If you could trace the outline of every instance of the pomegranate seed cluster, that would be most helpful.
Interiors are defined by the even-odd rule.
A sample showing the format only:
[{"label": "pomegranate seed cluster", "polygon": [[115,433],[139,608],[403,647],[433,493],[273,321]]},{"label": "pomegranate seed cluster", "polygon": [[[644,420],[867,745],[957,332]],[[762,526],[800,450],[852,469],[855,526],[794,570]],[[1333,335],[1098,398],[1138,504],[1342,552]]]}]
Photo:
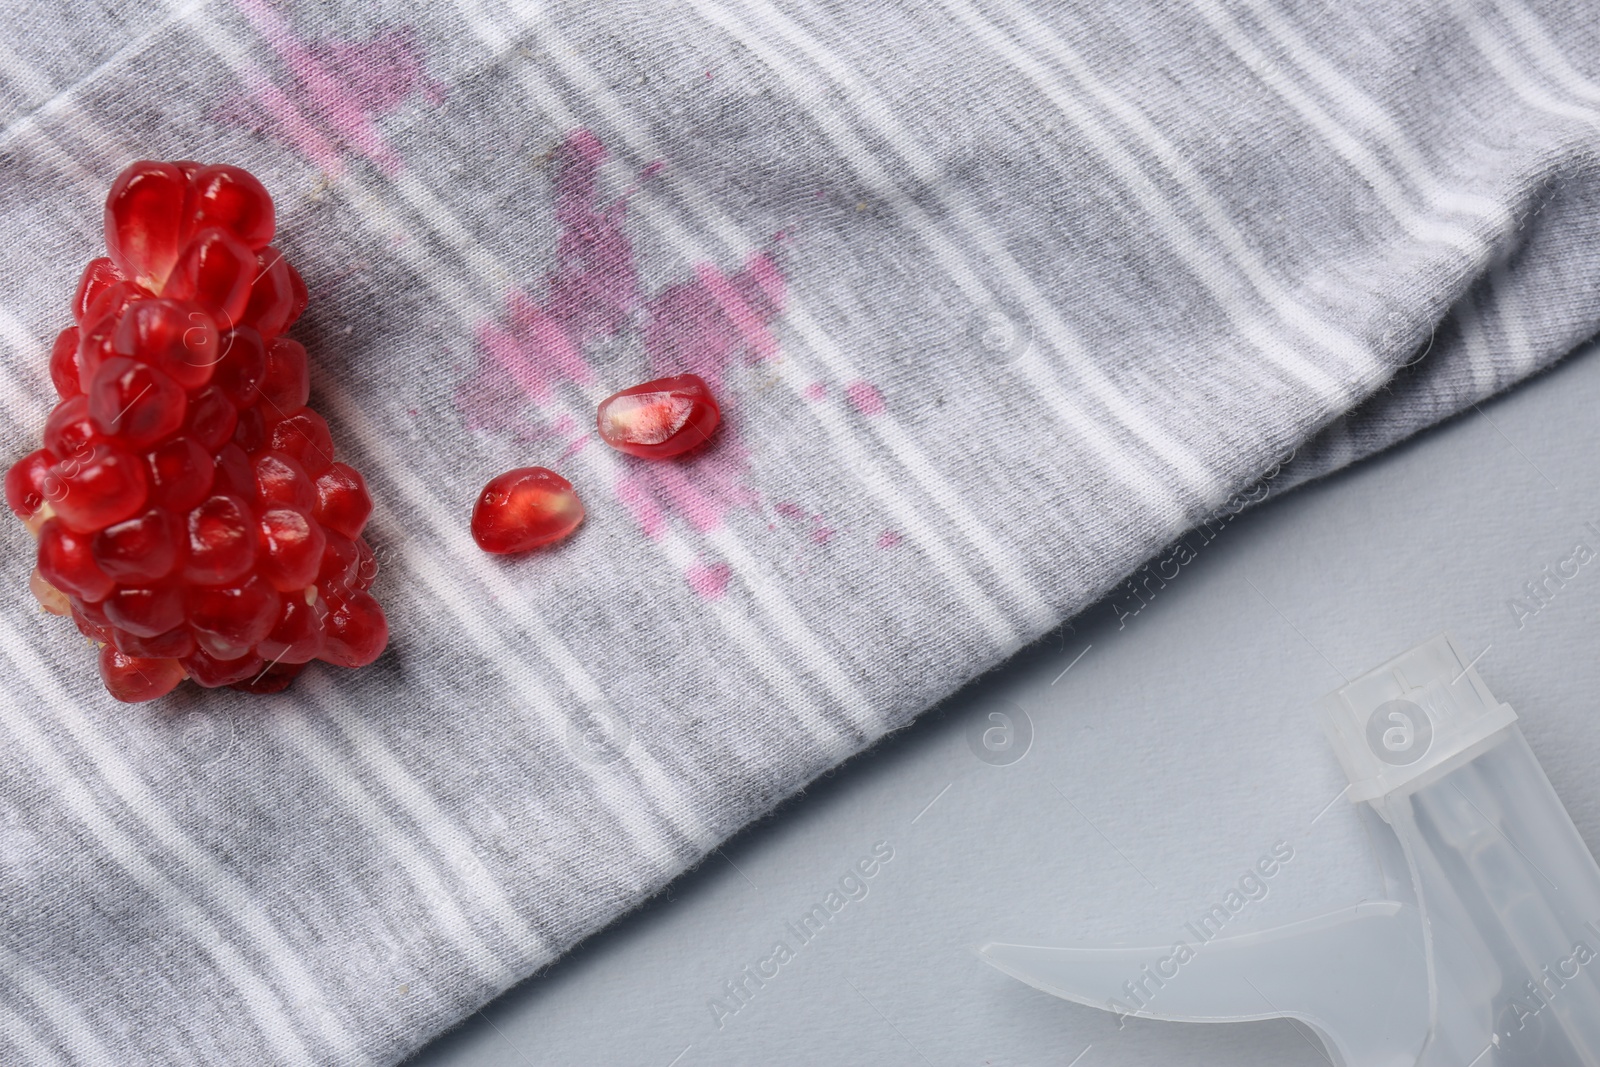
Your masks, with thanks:
[{"label": "pomegranate seed cluster", "polygon": [[284,333],[302,313],[308,297],[300,276],[271,242],[275,228],[273,201],[258,180],[237,166],[142,161],[127,167],[111,188],[104,217],[108,256],[88,263],[72,303],[73,318],[55,341],[49,369],[60,400],[45,423],[42,447],[13,465],[6,477],[6,502],[39,539],[32,591],[52,614],[70,614],[81,632],[100,646],[101,675],[112,696],[129,702],[159,698],[184,680],[257,692],[281,691],[312,659],[353,668],[371,663],[387,644],[387,620],[368,590],[377,572],[373,553],[361,535],[373,506],[360,473],[335,459],[328,425],[310,406],[307,351]]}]

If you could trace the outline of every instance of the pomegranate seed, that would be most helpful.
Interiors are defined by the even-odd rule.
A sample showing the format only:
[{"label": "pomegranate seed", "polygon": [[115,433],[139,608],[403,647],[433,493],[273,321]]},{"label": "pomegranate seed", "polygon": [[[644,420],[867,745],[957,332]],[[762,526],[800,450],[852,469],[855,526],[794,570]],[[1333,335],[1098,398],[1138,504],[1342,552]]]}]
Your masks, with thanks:
[{"label": "pomegranate seed", "polygon": [[89,413],[97,429],[107,437],[115,437],[134,449],[145,449],[176,432],[183,425],[187,409],[187,396],[183,388],[155,367],[119,356],[105,362],[98,370],[86,391]]},{"label": "pomegranate seed", "polygon": [[191,221],[195,230],[208,226],[221,226],[251,249],[259,250],[271,242],[275,226],[273,201],[267,191],[255,177],[241,168],[229,165],[214,165],[196,169],[191,178]]},{"label": "pomegranate seed", "polygon": [[720,410],[706,383],[696,374],[682,374],[636,385],[613,395],[599,405],[597,420],[599,435],[612,447],[640,458],[659,459],[674,457],[702,445],[710,438],[720,423]]},{"label": "pomegranate seed", "polygon": [[30,575],[29,587],[39,604],[50,615],[65,616],[71,613],[71,602],[69,597],[47,581],[36,566]]},{"label": "pomegranate seed", "polygon": [[108,692],[117,700],[126,703],[137,703],[156,699],[171,692],[185,677],[184,668],[175,659],[144,659],[126,655],[111,645],[106,645],[99,653],[99,671]]},{"label": "pomegranate seed", "polygon": [[268,695],[283,692],[304,669],[305,663],[274,663],[269,661],[266,667],[258,674],[248,679],[233,683],[228,687],[239,691],[262,695]]},{"label": "pomegranate seed", "polygon": [[188,558],[182,574],[187,581],[205,585],[221,585],[237,580],[247,573],[255,563],[257,536],[254,516],[244,500],[228,493],[212,496],[188,514]]},{"label": "pomegranate seed", "polygon": [[267,371],[261,385],[261,402],[267,412],[277,414],[280,418],[306,405],[309,399],[310,389],[309,371],[306,350],[297,341],[278,336],[267,349]]},{"label": "pomegranate seed", "polygon": [[81,341],[81,333],[78,327],[74,326],[62,330],[53,344],[49,367],[52,383],[59,397],[65,398],[76,394],[82,390],[78,362],[78,352]]},{"label": "pomegranate seed", "polygon": [[249,295],[248,303],[239,322],[256,328],[263,336],[276,336],[288,328],[296,314],[297,292],[288,262],[278,250],[269,246],[263,249],[254,260],[253,282]]},{"label": "pomegranate seed", "polygon": [[75,624],[81,633],[92,641],[103,644],[112,643],[114,638],[111,626],[99,604],[74,599],[72,603],[72,614]]},{"label": "pomegranate seed", "polygon": [[231,661],[223,661],[212,656],[202,648],[197,647],[194,652],[178,661],[196,683],[207,688],[227,686],[246,681],[260,674],[266,666],[265,662],[259,655],[251,653]]},{"label": "pomegranate seed", "polygon": [[258,406],[251,406],[241,410],[232,437],[233,442],[247,453],[254,454],[262,449],[267,439],[266,419]]},{"label": "pomegranate seed", "polygon": [[100,567],[93,555],[93,536],[74,532],[59,520],[50,520],[40,530],[37,562],[39,571],[50,585],[82,602],[99,602],[110,593],[114,585],[113,581]]},{"label": "pomegranate seed", "polygon": [[126,279],[109,257],[102,257],[90,261],[83,272],[73,302],[72,309],[75,321],[81,325],[89,311],[101,294],[113,285]]},{"label": "pomegranate seed", "polygon": [[323,618],[329,614],[326,602],[318,596],[309,604],[303,596],[285,595],[282,599],[279,615],[268,635],[256,644],[256,652],[271,662],[282,664],[302,664],[321,655],[324,644]]},{"label": "pomegranate seed", "polygon": [[320,569],[326,544],[325,529],[305,513],[288,507],[273,507],[262,512],[259,522],[261,563],[258,570],[275,588],[286,593],[303,590],[315,581]]},{"label": "pomegranate seed", "polygon": [[193,395],[190,399],[186,430],[187,434],[209,453],[213,453],[232,437],[237,423],[238,410],[220,387],[213,385]]},{"label": "pomegranate seed", "polygon": [[208,227],[195,235],[184,249],[174,270],[162,291],[164,296],[195,301],[214,310],[215,317],[223,323],[237,323],[244,314],[250,298],[257,267],[257,257],[254,251],[226,230],[219,227]]},{"label": "pomegranate seed", "polygon": [[230,443],[219,450],[215,462],[216,477],[213,488],[217,492],[230,492],[249,499],[255,495],[256,487],[253,470],[246,452],[238,444]]},{"label": "pomegranate seed", "polygon": [[221,357],[214,371],[214,381],[237,407],[243,408],[255,402],[259,394],[259,387],[266,374],[266,351],[260,335],[253,327],[239,326],[222,334],[220,340]]},{"label": "pomegranate seed", "polygon": [[101,530],[93,539],[92,548],[94,559],[104,573],[118,583],[147,584],[169,576],[179,565],[184,544],[177,521],[169,511],[157,508]]},{"label": "pomegranate seed", "polygon": [[5,492],[7,504],[18,518],[29,519],[46,500],[47,479],[56,459],[47,449],[39,449],[20,460],[9,469],[5,478]]},{"label": "pomegranate seed", "polygon": [[360,553],[354,542],[336,533],[328,532],[325,536],[325,546],[316,581],[318,585],[327,588],[353,587],[359,575]]},{"label": "pomegranate seed", "polygon": [[375,582],[379,569],[377,558],[369,544],[361,537],[354,542],[357,555],[357,565],[355,577],[348,583],[351,588],[364,591],[370,588]]},{"label": "pomegranate seed", "polygon": [[158,368],[185,389],[193,390],[205,385],[211,378],[218,359],[219,339],[214,318],[195,305],[162,298],[137,301],[129,306],[118,320],[112,339],[112,351]]},{"label": "pomegranate seed", "polygon": [[479,496],[471,521],[472,536],[484,551],[500,554],[523,552],[559,541],[570,535],[584,519],[584,508],[568,480],[544,468],[530,467],[510,471],[491,480]]},{"label": "pomegranate seed", "polygon": [[200,648],[218,660],[230,661],[249,654],[259,641],[267,637],[278,618],[281,604],[279,593],[259,577],[253,576],[239,585],[216,587],[193,587],[188,592],[187,609],[190,628]]},{"label": "pomegranate seed", "polygon": [[269,447],[289,455],[299,461],[310,477],[317,478],[332,465],[333,448],[331,436],[325,421],[314,411],[308,408],[301,408],[275,424],[271,429]]},{"label": "pomegranate seed", "polygon": [[267,451],[256,456],[253,462],[258,501],[266,505],[279,504],[310,512],[315,507],[317,500],[316,488],[297,459],[283,453]]},{"label": "pomegranate seed", "polygon": [[315,479],[318,501],[314,511],[317,521],[330,530],[353,539],[359,536],[372,512],[372,503],[363,478],[357,471],[343,463],[335,463]]},{"label": "pomegranate seed", "polygon": [[188,195],[189,182],[183,172],[171,163],[140,161],[125,169],[113,184],[107,200],[105,220],[105,236],[110,258],[125,277],[131,278],[150,291],[159,292],[177,259],[184,235],[181,231],[184,205]]},{"label": "pomegranate seed", "polygon": [[101,436],[90,414],[88,397],[76,395],[58,402],[46,422],[42,438],[45,449],[59,459],[85,457],[91,445]]},{"label": "pomegranate seed", "polygon": [[175,437],[159,447],[147,457],[150,470],[150,504],[180,514],[190,511],[209,495],[214,482],[215,470],[213,458],[199,443],[188,437]]},{"label": "pomegranate seed", "polygon": [[100,604],[109,623],[116,628],[139,637],[155,637],[177,627],[185,621],[185,607],[182,587],[173,581],[150,586],[118,586]]},{"label": "pomegranate seed", "polygon": [[325,642],[322,658],[331,664],[347,667],[363,667],[374,661],[386,646],[388,637],[387,621],[377,601],[367,592],[354,591],[344,595],[331,595],[328,599],[329,612],[324,620]]},{"label": "pomegranate seed", "polygon": [[49,497],[56,513],[70,528],[87,534],[132,516],[143,508],[147,500],[148,482],[144,460],[118,445],[107,442],[98,442],[90,446],[82,457],[68,457],[57,464],[52,473],[59,481],[59,489]]},{"label": "pomegranate seed", "polygon": [[191,654],[196,648],[194,637],[187,626],[182,626],[152,637],[140,637],[121,630],[112,629],[112,640],[118,649],[129,656],[159,659],[180,658]]}]

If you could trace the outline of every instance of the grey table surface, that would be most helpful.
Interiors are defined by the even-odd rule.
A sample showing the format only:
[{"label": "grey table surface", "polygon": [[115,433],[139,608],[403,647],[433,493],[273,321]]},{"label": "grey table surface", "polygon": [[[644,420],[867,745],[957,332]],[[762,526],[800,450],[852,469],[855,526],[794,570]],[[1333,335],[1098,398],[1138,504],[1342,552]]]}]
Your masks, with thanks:
[{"label": "grey table surface", "polygon": [[[973,951],[984,940],[1046,944],[1117,938],[1163,941],[1223,894],[1269,850],[1287,844],[1294,855],[1250,906],[1250,923],[1270,923],[1378,893],[1381,883],[1336,762],[1308,706],[1314,699],[1443,629],[1465,645],[1493,693],[1519,711],[1523,729],[1591,849],[1600,844],[1600,724],[1593,715],[1600,676],[1600,559],[1589,564],[1534,613],[1514,607],[1530,583],[1582,542],[1600,551],[1600,349],[1587,349],[1540,377],[1389,452],[1236,517],[1211,538],[1191,536],[1194,553],[1143,605],[1124,590],[783,806],[643,907],[417,1054],[411,1067],[806,1065],[841,1063],[1106,1067],[1179,1064],[1293,1067],[1327,1062],[1306,1031],[1287,1021],[1202,1025],[1126,1020],[1049,997],[988,968]],[[833,890],[844,905],[805,943],[791,926]],[[744,977],[782,942],[791,950],[760,987]],[[999,758],[980,739],[1010,721],[1016,744]],[[840,882],[875,851],[893,854],[866,880]]]}]

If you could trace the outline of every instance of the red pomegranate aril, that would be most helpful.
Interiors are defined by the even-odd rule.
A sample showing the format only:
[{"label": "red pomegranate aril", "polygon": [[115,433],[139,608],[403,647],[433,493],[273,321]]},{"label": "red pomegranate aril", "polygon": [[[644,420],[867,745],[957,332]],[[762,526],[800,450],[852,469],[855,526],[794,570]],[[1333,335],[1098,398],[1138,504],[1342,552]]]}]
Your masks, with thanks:
[{"label": "red pomegranate aril", "polygon": [[273,200],[257,178],[241,168],[224,164],[199,167],[192,173],[189,221],[195,231],[208,226],[222,227],[251,249],[259,250],[271,242],[275,227]]},{"label": "red pomegranate aril", "polygon": [[573,532],[584,518],[584,507],[568,480],[545,468],[531,467],[513,470],[492,479],[479,496],[471,519],[471,532],[478,545],[486,551],[498,554],[519,553],[563,540]]},{"label": "red pomegranate aril", "polygon": [[156,367],[186,389],[196,389],[208,383],[218,360],[219,338],[214,318],[195,305],[168,299],[151,299],[135,302],[119,317],[112,339],[112,348],[116,353]]},{"label": "red pomegranate aril", "polygon": [[248,580],[233,586],[213,587],[193,587],[187,592],[186,605],[189,625],[199,646],[218,660],[234,660],[250,653],[257,643],[268,635],[278,618],[281,602],[278,592],[259,577],[251,576]]},{"label": "red pomegranate aril", "polygon": [[290,338],[278,337],[267,348],[267,371],[260,388],[260,402],[265,411],[280,418],[305,406],[309,399],[310,385],[308,362],[305,347]]},{"label": "red pomegranate aril", "polygon": [[299,461],[310,477],[315,478],[330,468],[333,461],[333,444],[327,425],[321,416],[309,408],[301,408],[273,425],[269,436],[270,448],[287,454]]},{"label": "red pomegranate aril", "polygon": [[310,512],[316,505],[318,499],[315,486],[298,460],[284,453],[268,451],[256,455],[253,460],[253,470],[257,488],[256,492],[257,500],[268,505],[283,505]]},{"label": "red pomegranate aril", "polygon": [[213,384],[190,397],[185,432],[210,454],[214,453],[231,438],[237,424],[238,410],[219,387]]},{"label": "red pomegranate aril", "polygon": [[329,531],[325,536],[325,546],[316,581],[317,585],[326,589],[353,587],[359,574],[360,555],[356,544],[351,540]]},{"label": "red pomegranate aril", "polygon": [[262,412],[258,406],[251,406],[240,410],[232,441],[246,452],[251,454],[261,451],[267,439],[267,431]]},{"label": "red pomegranate aril", "polygon": [[150,504],[167,509],[176,514],[183,514],[195,507],[210,494],[215,475],[214,461],[211,455],[190,437],[176,437],[160,446],[147,457],[150,473]]},{"label": "red pomegranate aril", "polygon": [[90,446],[84,456],[68,458],[57,464],[52,473],[58,480],[48,497],[57,516],[70,527],[81,532],[93,532],[138,513],[145,505],[148,493],[148,478],[143,458],[116,444],[98,442]]},{"label": "red pomegranate aril", "polygon": [[95,535],[92,544],[93,557],[102,571],[119,584],[149,584],[167,576],[179,565],[183,548],[182,532],[171,512],[157,508],[106,528]]},{"label": "red pomegranate aril", "polygon": [[229,232],[219,227],[209,227],[196,233],[184,249],[162,291],[163,295],[178,299],[195,301],[213,310],[217,319],[225,325],[239,322],[248,304],[257,267],[257,257],[254,251]]},{"label": "red pomegranate aril", "polygon": [[243,408],[255,402],[259,394],[259,387],[266,374],[266,352],[261,336],[253,327],[239,326],[222,334],[220,338],[221,359],[214,370],[213,381],[237,407]]},{"label": "red pomegranate aril", "polygon": [[267,664],[260,656],[252,653],[231,661],[223,661],[212,656],[202,648],[197,647],[194,652],[178,661],[192,680],[203,687],[214,688],[245,682],[261,673]]},{"label": "red pomegranate aril", "polygon": [[264,337],[272,337],[282,333],[290,324],[295,313],[296,292],[291,276],[291,269],[280,251],[270,246],[261,250],[257,259],[253,283],[247,305],[239,322],[256,328]]},{"label": "red pomegranate aril", "polygon": [[599,404],[597,426],[601,437],[614,448],[640,458],[659,459],[674,457],[700,446],[710,439],[720,423],[720,410],[706,383],[696,374],[683,374],[639,384],[615,394]]},{"label": "red pomegranate aril", "polygon": [[25,520],[31,518],[41,505],[45,502],[49,476],[56,459],[47,449],[39,449],[20,460],[9,468],[5,477],[5,490],[6,502],[15,515]]},{"label": "red pomegranate aril", "polygon": [[335,463],[317,477],[315,482],[318,499],[314,517],[326,528],[352,539],[358,537],[372,513],[372,503],[363,478],[355,469],[343,463]]},{"label": "red pomegranate aril", "polygon": [[108,644],[99,652],[99,671],[107,690],[116,700],[126,703],[141,703],[165,696],[184,680],[185,670],[176,659],[148,659],[131,656]]},{"label": "red pomegranate aril", "polygon": [[384,650],[388,637],[388,625],[380,606],[368,592],[354,591],[342,596],[334,594],[328,598],[329,613],[324,619],[325,639],[322,658],[333,665],[348,667],[363,667],[374,661]]},{"label": "red pomegranate aril", "polygon": [[115,628],[111,630],[112,641],[118,649],[127,655],[142,658],[164,659],[185,657],[195,650],[196,644],[193,636],[187,626],[180,626],[165,633],[150,637],[141,637]]},{"label": "red pomegranate aril", "polygon": [[188,194],[188,181],[183,172],[171,163],[140,161],[125,169],[113,185],[106,201],[105,234],[110,257],[124,276],[135,280],[150,291],[159,291],[175,263],[186,234],[182,233],[183,210]]},{"label": "red pomegranate aril", "polygon": [[253,471],[247,454],[238,444],[230,443],[219,450],[214,464],[215,474],[213,489],[215,493],[233,493],[247,500],[253,500],[257,492]]},{"label": "red pomegranate aril", "polygon": [[160,370],[126,357],[120,356],[107,361],[98,370],[87,389],[89,413],[99,431],[135,449],[147,449],[183,427],[187,407],[187,396],[183,388]]},{"label": "red pomegranate aril", "polygon": [[218,494],[211,497],[188,514],[188,555],[183,571],[185,580],[202,585],[221,585],[241,579],[255,564],[258,537],[255,518],[245,500],[233,494]]},{"label": "red pomegranate aril", "polygon": [[357,558],[356,576],[348,583],[350,588],[365,591],[373,585],[378,575],[379,565],[375,553],[364,538],[356,538],[355,543]]},{"label": "red pomegranate aril", "polygon": [[78,352],[81,340],[79,327],[73,326],[61,331],[53,345],[49,366],[52,383],[58,395],[63,398],[70,397],[82,391],[78,359]]},{"label": "red pomegranate aril", "polygon": [[324,641],[322,619],[329,613],[326,603],[319,597],[309,605],[303,596],[289,594],[283,597],[278,618],[267,636],[257,643],[255,651],[269,662],[285,664],[300,664],[317,657],[323,651]]},{"label": "red pomegranate aril", "polygon": [[100,257],[90,261],[81,275],[72,306],[74,320],[81,325],[90,309],[104,291],[125,278],[109,257]]},{"label": "red pomegranate aril", "polygon": [[61,400],[52,411],[46,422],[43,434],[43,447],[59,459],[83,458],[87,456],[90,446],[101,435],[91,416],[88,397],[80,394]]},{"label": "red pomegranate aril", "polygon": [[231,689],[258,695],[269,695],[279,693],[287,689],[298,675],[305,669],[305,663],[274,663],[269,660],[264,668],[256,676],[228,685]]},{"label": "red pomegranate aril", "polygon": [[259,521],[260,542],[258,573],[277,589],[286,593],[302,591],[316,580],[321,565],[326,542],[324,528],[303,512],[286,507],[272,507],[262,512]]},{"label": "red pomegranate aril", "polygon": [[100,602],[111,592],[115,584],[95,560],[93,549],[94,535],[74,532],[59,520],[52,519],[40,529],[37,557],[38,569],[46,581],[55,588],[83,602]]},{"label": "red pomegranate aril", "polygon": [[149,586],[117,586],[100,604],[109,623],[118,629],[140,637],[155,637],[176,628],[185,622],[185,609],[183,589],[172,581]]}]

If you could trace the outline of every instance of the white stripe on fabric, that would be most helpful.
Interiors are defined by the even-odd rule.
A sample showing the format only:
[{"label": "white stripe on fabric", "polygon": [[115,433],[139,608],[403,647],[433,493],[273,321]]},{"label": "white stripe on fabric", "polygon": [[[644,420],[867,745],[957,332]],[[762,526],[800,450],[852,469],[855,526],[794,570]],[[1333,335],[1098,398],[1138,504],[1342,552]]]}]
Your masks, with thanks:
[{"label": "white stripe on fabric", "polygon": [[1301,117],[1306,123],[1368,186],[1377,200],[1414,240],[1447,245],[1460,251],[1467,261],[1469,272],[1475,273],[1486,265],[1491,250],[1487,241],[1479,234],[1441,222],[1437,218],[1414,209],[1404,192],[1368,148],[1335,121],[1290,80],[1244,32],[1216,0],[1190,0],[1230,50]]},{"label": "white stripe on fabric", "polygon": [[[1371,357],[1352,341],[1337,375],[1330,376],[1325,370],[1286,346],[1283,340],[1217,279],[1216,263],[1200,239],[1124,145],[1122,139],[1104,126],[1030,55],[964,0],[939,0],[941,4],[1034,85],[1035,89],[1085,136],[1100,157],[1115,170],[1123,184],[1154,223],[1165,243],[1210,295],[1234,328],[1267,360],[1314,392],[1326,410],[1342,410],[1359,391],[1343,380],[1348,372],[1364,372],[1375,364]],[[1337,336],[1318,339],[1323,348],[1332,343],[1344,345]]]},{"label": "white stripe on fabric", "polygon": [[[70,997],[53,987],[18,955],[4,944],[0,944],[0,969],[38,1009],[55,1033],[59,1048],[67,1050],[75,1063],[95,1067],[118,1067],[120,1060],[96,1037],[90,1024]],[[20,1037],[15,1043],[27,1046],[36,1061],[61,1062],[59,1054],[39,1041],[27,1028],[25,1022],[18,1026],[5,1026],[9,1036]]]},{"label": "white stripe on fabric", "polygon": [[1342,113],[1346,119],[1378,138],[1414,186],[1431,202],[1447,210],[1481,220],[1496,232],[1509,232],[1515,223],[1508,206],[1492,197],[1451,187],[1447,181],[1438,177],[1396,119],[1377,100],[1363,90],[1301,36],[1269,0],[1246,0],[1250,14],[1279,46],[1286,57],[1322,90],[1324,99]]},{"label": "white stripe on fabric", "polygon": [[[487,874],[473,847],[471,838],[439,804],[433,793],[401,764],[377,733],[365,721],[360,712],[340,709],[346,713],[327,715],[327,721],[344,737],[357,759],[399,804],[496,926],[538,965],[555,957],[555,949],[527,921],[500,885]],[[308,676],[302,682],[325,710],[334,700],[334,686],[324,677]]]},{"label": "white stripe on fabric", "polygon": [[[32,1067],[72,1067],[63,1054],[44,1042],[25,1021],[9,1008],[0,1008],[0,1037],[22,1057],[21,1062]],[[96,1061],[84,1060],[88,1067],[100,1067]]]},{"label": "white stripe on fabric", "polygon": [[[186,931],[211,958],[224,977],[237,989],[257,1028],[288,1062],[303,1064],[323,1063],[306,1048],[284,1010],[286,1004],[212,922],[207,912],[165,875],[126,832],[100,808],[77,773],[27,713],[8,701],[0,701],[0,723],[37,764],[73,813],[105,849],[106,853],[175,917],[175,928]],[[297,959],[291,959],[276,930],[261,916],[258,908],[207,855],[177,830],[119,757],[113,745],[82,722],[82,713],[12,628],[0,620],[0,649],[40,700],[52,708],[126,808],[165,849],[200,878],[239,920],[284,984],[284,989],[303,998],[322,992]],[[356,1042],[340,1028],[328,1025],[325,1035],[343,1063],[358,1059]],[[326,1023],[328,1013],[314,1013]]]},{"label": "white stripe on fabric", "polygon": [[[890,209],[912,228],[971,302],[980,307],[994,304],[998,295],[984,279],[983,271],[994,269],[1018,293],[1027,317],[1040,323],[1049,342],[1083,387],[1127,432],[1166,464],[1208,509],[1222,503],[1228,491],[1216,473],[1186,446],[1158,425],[1147,412],[1120,393],[1092,359],[1085,343],[1066,323],[1054,305],[1012,255],[1000,233],[969,204],[939,194],[945,184],[939,164],[895,117],[892,107],[864,79],[797,24],[770,5],[762,4],[760,23],[752,27],[714,4],[689,0],[696,15],[724,31],[786,83],[792,98],[806,110],[847,164]],[[868,145],[816,93],[808,90],[814,83],[780,51],[767,43],[769,31],[789,43],[856,97],[855,110],[886,139],[917,181],[933,193],[942,211],[959,219],[962,233],[978,244],[979,257],[945,236],[935,214],[915,201],[875,159]],[[1062,388],[1040,361],[1028,361],[1033,386],[1040,394]],[[1113,466],[1123,475],[1130,459],[1118,454]],[[1151,478],[1146,483],[1161,487],[1156,501],[1168,495],[1159,479]]]},{"label": "white stripe on fabric", "polygon": [[1515,0],[1493,0],[1496,8],[1528,53],[1542,70],[1561,88],[1573,96],[1586,101],[1600,103],[1600,86],[1577,69],[1567,58],[1556,41],[1543,26],[1532,10]]},{"label": "white stripe on fabric", "polygon": [[[887,451],[911,476],[932,502],[980,552],[980,562],[994,570],[1008,592],[1020,602],[1035,627],[1054,621],[1055,613],[1021,568],[1015,547],[1000,542],[902,429],[892,412],[883,412],[860,429],[877,435]],[[564,39],[546,14],[514,4],[513,13],[524,28],[533,28],[556,42],[550,55],[641,160],[661,158],[651,133],[618,100]],[[991,633],[997,632],[995,608],[980,603],[986,594],[961,572],[961,559],[946,547],[918,515],[917,509],[895,492],[892,478],[871,478],[866,486],[891,509],[908,540],[925,553],[943,578],[959,591]],[[792,295],[785,309],[785,323],[838,383],[862,379],[862,372],[812,316],[800,296]],[[669,167],[657,179],[671,188],[685,215],[705,226],[725,249],[735,252],[755,244],[697,189],[679,179]],[[876,469],[856,441],[852,423],[827,410],[824,405],[807,403],[803,406],[816,415],[844,463],[857,470]],[[670,219],[649,186],[639,189],[633,200],[640,218],[682,248],[692,249],[699,258],[712,258],[700,249],[689,230]],[[570,127],[581,123],[562,99],[529,64],[522,64],[515,70],[520,84],[544,111]],[[798,355],[780,377],[797,395],[816,378],[802,374]],[[466,13],[464,3],[458,3],[475,30],[490,44],[509,40],[499,29]],[[996,641],[1002,649],[1015,644],[1015,631],[1005,624],[1011,636]]]},{"label": "white stripe on fabric", "polygon": [[429,916],[479,979],[497,991],[511,985],[519,976],[499,958],[477,931],[448,890],[436,864],[413,844],[413,836],[396,825],[379,802],[352,776],[345,760],[333,756],[303,718],[275,721],[268,715],[266,732],[287,746],[291,746],[322,779],[327,790],[355,815],[365,834],[384,849],[387,858],[411,883]]}]

